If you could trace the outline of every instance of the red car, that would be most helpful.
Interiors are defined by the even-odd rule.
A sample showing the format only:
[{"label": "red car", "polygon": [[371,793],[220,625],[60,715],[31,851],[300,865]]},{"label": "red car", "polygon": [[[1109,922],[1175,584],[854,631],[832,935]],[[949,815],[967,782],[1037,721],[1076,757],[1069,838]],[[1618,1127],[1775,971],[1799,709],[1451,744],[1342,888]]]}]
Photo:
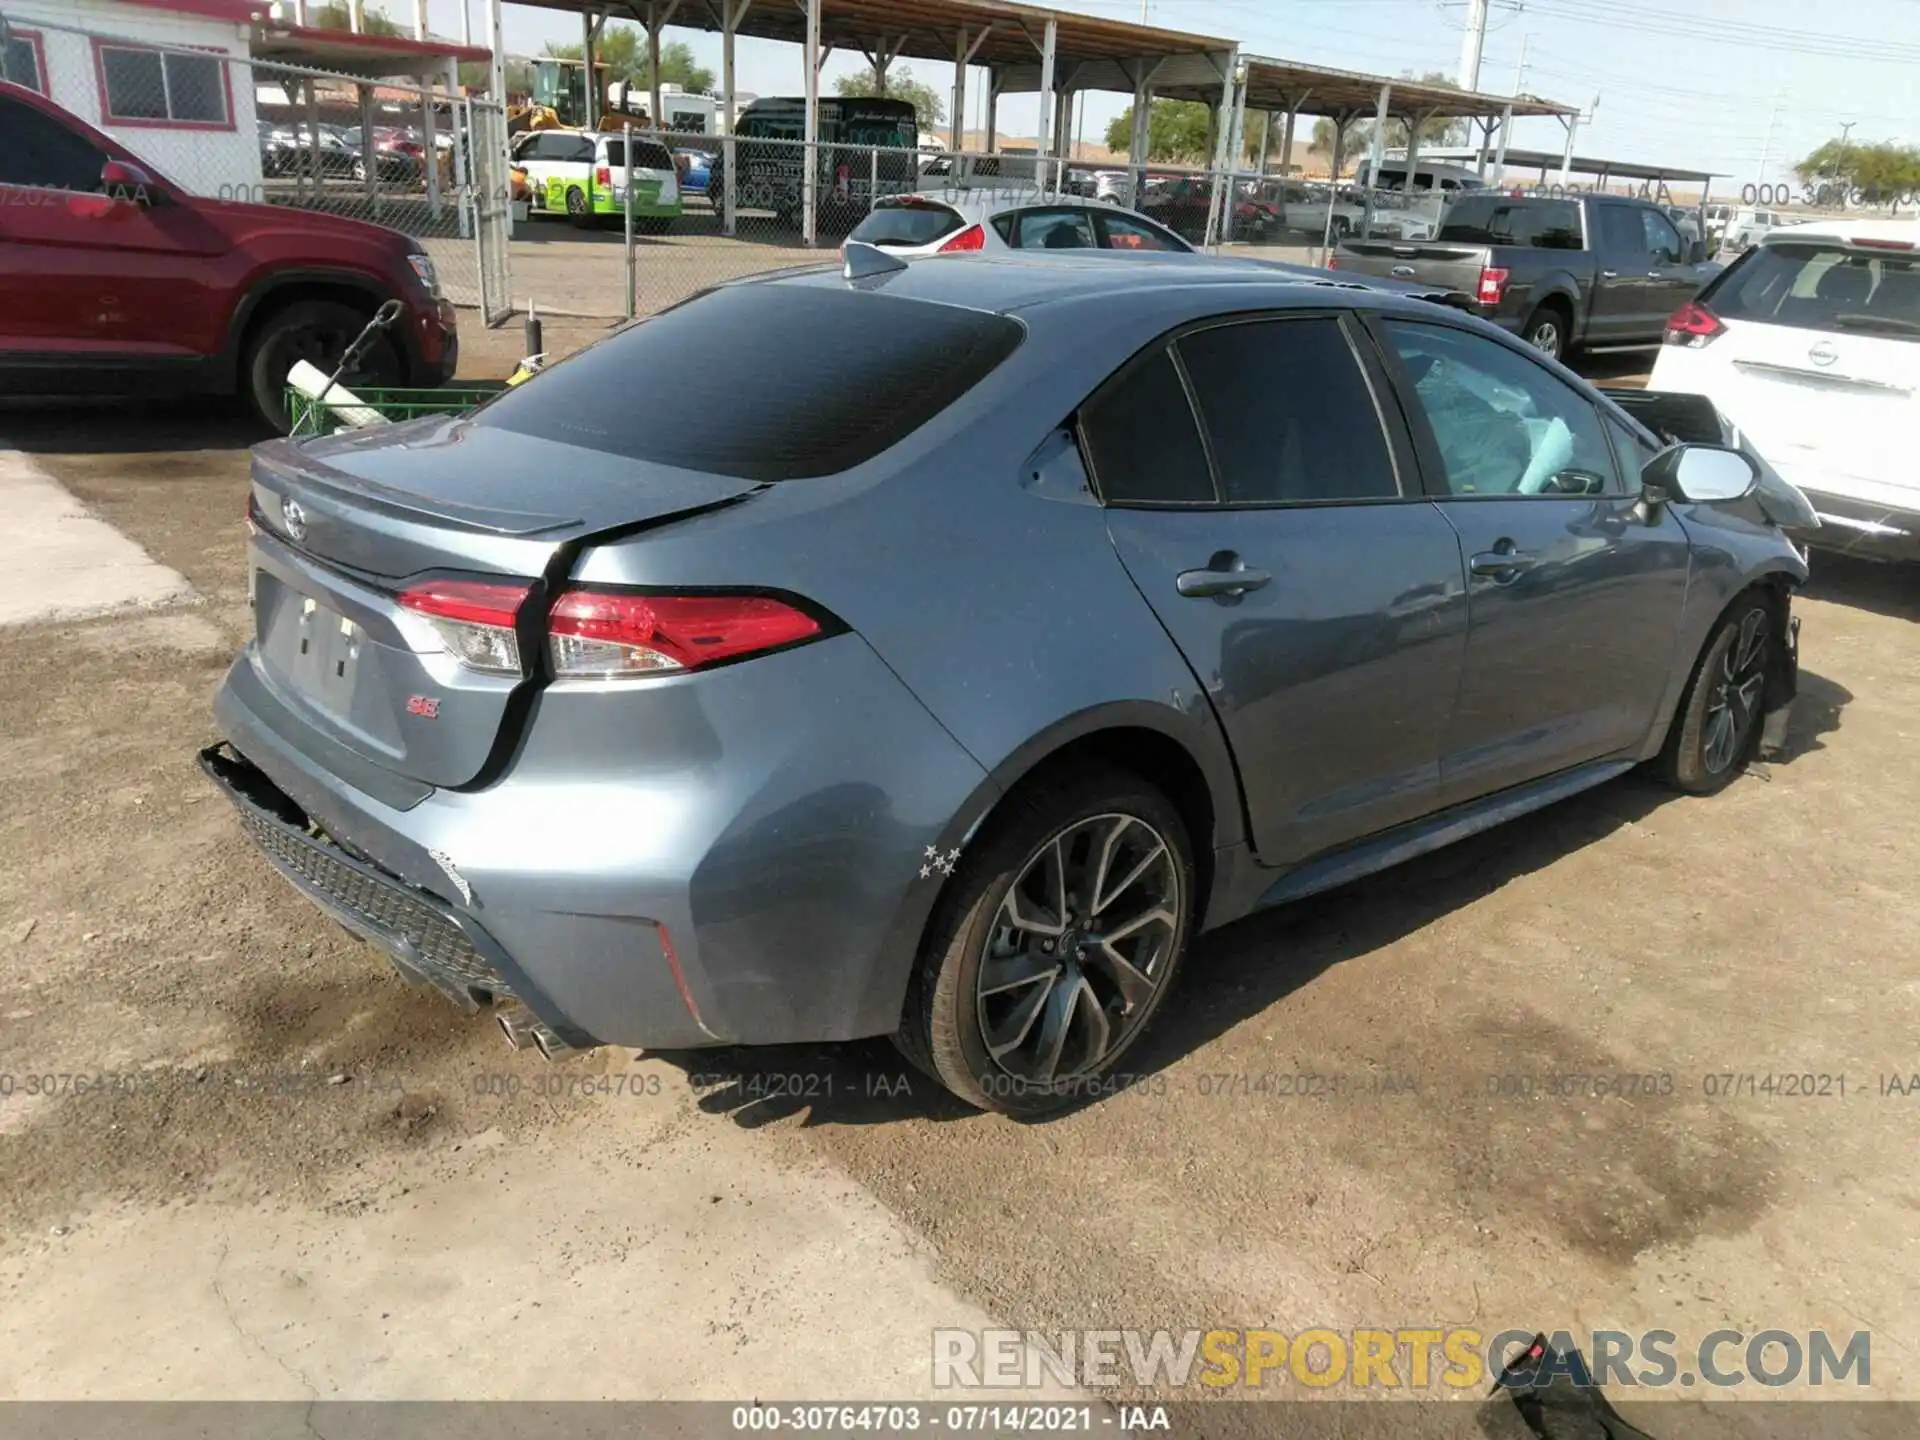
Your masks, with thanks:
[{"label": "red car", "polygon": [[397,298],[406,312],[346,383],[435,386],[452,378],[459,356],[454,311],[440,291],[432,262],[417,240],[378,225],[287,207],[213,200],[191,194],[162,177],[116,142],[25,87],[0,83],[0,394],[161,393],[242,394],[265,422],[287,428],[287,373],[302,358],[329,373],[381,303]]}]

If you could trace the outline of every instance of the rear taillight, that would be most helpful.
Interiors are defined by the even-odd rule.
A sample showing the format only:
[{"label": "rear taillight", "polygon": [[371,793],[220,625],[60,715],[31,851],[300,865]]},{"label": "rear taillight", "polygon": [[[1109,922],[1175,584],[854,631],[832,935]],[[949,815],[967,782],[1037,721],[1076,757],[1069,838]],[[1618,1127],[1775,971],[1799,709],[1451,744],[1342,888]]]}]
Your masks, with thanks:
[{"label": "rear taillight", "polygon": [[522,673],[520,649],[514,627],[517,614],[529,591],[526,584],[437,579],[409,588],[398,596],[399,605],[428,619],[449,650],[464,667],[484,674],[517,675]]},{"label": "rear taillight", "polygon": [[603,187],[612,187],[611,168],[607,166],[599,166],[596,171],[596,183]]},{"label": "rear taillight", "polygon": [[[818,618],[783,600],[765,595],[651,595],[577,588],[563,592],[551,608],[547,623],[549,655],[555,677],[609,679],[688,671],[799,644],[825,633]],[[428,619],[455,658],[467,668],[485,674],[520,675],[523,670],[515,625],[529,589],[523,584],[441,579],[410,588],[398,596],[401,606]]]},{"label": "rear taillight", "polygon": [[939,246],[938,253],[960,253],[982,251],[985,246],[985,232],[983,226],[975,222],[959,232]]},{"label": "rear taillight", "polygon": [[1509,280],[1509,271],[1503,268],[1489,266],[1483,268],[1480,273],[1476,295],[1478,302],[1485,305],[1497,305],[1501,300]]},{"label": "rear taillight", "polygon": [[1849,238],[1847,244],[1857,248],[1911,252],[1920,247],[1911,241],[1856,237]]},{"label": "rear taillight", "polygon": [[1726,330],[1723,321],[1707,307],[1695,301],[1689,301],[1674,313],[1667,322],[1662,338],[1664,344],[1696,349],[1705,347]]},{"label": "rear taillight", "polygon": [[752,595],[650,595],[577,589],[561,594],[549,617],[550,649],[556,676],[608,678],[690,670],[789,646],[821,635],[821,625],[814,617],[775,597]]},{"label": "rear taillight", "polygon": [[1338,254],[1330,254],[1327,258],[1325,268],[1331,270],[1338,270],[1339,266]]}]

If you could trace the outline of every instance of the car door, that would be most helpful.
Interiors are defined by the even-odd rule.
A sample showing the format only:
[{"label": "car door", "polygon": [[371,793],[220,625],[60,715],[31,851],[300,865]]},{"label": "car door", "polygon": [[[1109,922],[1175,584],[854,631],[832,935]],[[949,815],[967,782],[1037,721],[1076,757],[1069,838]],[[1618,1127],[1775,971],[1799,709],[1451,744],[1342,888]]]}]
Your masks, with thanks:
[{"label": "car door", "polygon": [[1647,229],[1641,219],[1641,206],[1597,200],[1590,202],[1589,220],[1597,272],[1589,310],[1589,324],[1584,340],[1595,345],[1636,343],[1651,333],[1656,339],[1669,310],[1661,310],[1654,294],[1654,258],[1648,247]]},{"label": "car door", "polygon": [[1361,356],[1353,323],[1334,311],[1243,317],[1193,328],[1135,358],[1082,410],[1080,431],[1117,551],[1139,589],[1191,665],[1227,735],[1245,792],[1256,851],[1263,864],[1285,865],[1422,815],[1437,803],[1440,745],[1450,717],[1465,644],[1465,599],[1458,542],[1437,508],[1418,493],[1405,434],[1380,402],[1385,383]]},{"label": "car door", "polygon": [[1642,507],[1635,473],[1630,484],[1608,440],[1603,413],[1593,399],[1519,346],[1445,323],[1387,319],[1376,326],[1405,401],[1430,493],[1459,536],[1466,562],[1470,626],[1459,696],[1448,727],[1441,762],[1443,803],[1458,803],[1639,746],[1647,735],[1675,662],[1690,566],[1687,535],[1668,507]]},{"label": "car door", "polygon": [[193,207],[178,203],[164,186],[109,195],[103,191],[102,170],[111,156],[98,142],[54,116],[10,96],[0,98],[0,351],[165,360],[212,353],[223,314],[212,269],[229,244]]},{"label": "car door", "polygon": [[1649,341],[1658,339],[1668,318],[1697,292],[1707,277],[1701,266],[1691,259],[1691,244],[1667,216],[1650,207],[1640,211],[1650,261],[1647,296],[1652,313],[1648,317],[1649,327],[1643,334]]}]

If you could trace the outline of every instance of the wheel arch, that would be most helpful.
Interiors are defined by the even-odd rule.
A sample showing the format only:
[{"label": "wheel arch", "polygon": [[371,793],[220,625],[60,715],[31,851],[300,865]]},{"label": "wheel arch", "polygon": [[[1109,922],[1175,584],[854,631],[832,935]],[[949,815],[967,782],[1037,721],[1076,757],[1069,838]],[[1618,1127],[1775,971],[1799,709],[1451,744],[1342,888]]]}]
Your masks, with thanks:
[{"label": "wheel arch", "polygon": [[[386,299],[393,298],[389,287],[369,275],[350,270],[316,268],[276,271],[249,289],[232,315],[221,360],[223,380],[237,389],[241,383],[240,366],[259,324],[290,305],[311,300],[330,300],[365,309],[369,315]],[[411,336],[403,324],[390,332],[400,348],[410,375],[416,367]]]}]

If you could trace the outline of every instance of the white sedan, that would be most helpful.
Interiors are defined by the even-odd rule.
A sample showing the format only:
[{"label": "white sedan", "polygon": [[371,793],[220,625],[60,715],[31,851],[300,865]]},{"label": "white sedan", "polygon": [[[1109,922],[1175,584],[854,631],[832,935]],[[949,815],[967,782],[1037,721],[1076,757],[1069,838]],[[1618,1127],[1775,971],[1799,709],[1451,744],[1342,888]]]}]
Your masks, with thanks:
[{"label": "white sedan", "polygon": [[1102,249],[1191,252],[1195,247],[1152,219],[1108,202],[1044,197],[1038,190],[1017,189],[1005,190],[947,190],[882,198],[849,235],[850,240],[865,242],[902,258],[972,251],[1020,249]]},{"label": "white sedan", "polygon": [[1814,221],[1772,231],[1670,318],[1648,388],[1706,395],[1771,467],[1805,494],[1822,521],[1814,544],[1876,557],[1920,560],[1920,471],[1912,443],[1920,431],[1920,221]]}]

